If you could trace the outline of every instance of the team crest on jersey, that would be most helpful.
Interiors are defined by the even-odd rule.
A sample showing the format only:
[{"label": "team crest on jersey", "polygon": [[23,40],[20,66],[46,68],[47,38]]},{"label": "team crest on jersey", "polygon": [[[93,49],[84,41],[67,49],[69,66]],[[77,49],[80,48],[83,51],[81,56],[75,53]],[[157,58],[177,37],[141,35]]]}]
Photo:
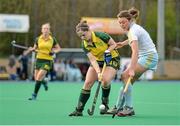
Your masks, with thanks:
[{"label": "team crest on jersey", "polygon": [[44,68],[44,69],[49,70],[50,69],[49,65],[45,65]]}]

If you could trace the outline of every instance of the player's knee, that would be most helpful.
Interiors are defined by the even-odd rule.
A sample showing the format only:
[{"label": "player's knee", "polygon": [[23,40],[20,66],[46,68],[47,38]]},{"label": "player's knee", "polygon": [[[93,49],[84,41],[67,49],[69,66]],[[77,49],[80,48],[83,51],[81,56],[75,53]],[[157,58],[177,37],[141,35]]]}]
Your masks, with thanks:
[{"label": "player's knee", "polygon": [[42,81],[44,79],[41,77],[37,76],[35,80],[38,81]]},{"label": "player's knee", "polygon": [[102,87],[109,87],[111,85],[108,83],[102,83]]},{"label": "player's knee", "polygon": [[110,82],[110,80],[105,78],[103,78],[102,82],[102,86],[105,87],[109,86]]},{"label": "player's knee", "polygon": [[94,83],[90,81],[86,81],[84,84],[83,89],[88,90],[90,90],[93,84]]},{"label": "player's knee", "polygon": [[123,74],[121,75],[121,79],[123,82],[128,78],[127,75]]}]

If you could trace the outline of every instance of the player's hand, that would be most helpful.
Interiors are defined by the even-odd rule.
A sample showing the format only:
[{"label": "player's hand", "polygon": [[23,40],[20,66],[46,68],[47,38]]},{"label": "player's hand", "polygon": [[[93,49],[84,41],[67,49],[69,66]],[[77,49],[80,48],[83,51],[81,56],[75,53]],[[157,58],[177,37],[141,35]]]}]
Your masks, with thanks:
[{"label": "player's hand", "polygon": [[122,48],[124,46],[123,42],[118,42],[116,48]]},{"label": "player's hand", "polygon": [[112,56],[109,50],[106,50],[104,53],[104,59],[107,65],[108,64],[111,62]]},{"label": "player's hand", "polygon": [[135,73],[133,69],[129,69],[129,72],[128,73],[130,77],[134,77]]},{"label": "player's hand", "polygon": [[52,56],[56,53],[53,51],[53,50],[48,54]]},{"label": "player's hand", "polygon": [[122,74],[126,74],[124,75],[129,76],[133,78],[135,76],[135,72],[134,69],[128,67]]},{"label": "player's hand", "polygon": [[35,51],[35,48],[31,47],[30,48],[29,46],[28,51],[31,51],[29,52]]}]

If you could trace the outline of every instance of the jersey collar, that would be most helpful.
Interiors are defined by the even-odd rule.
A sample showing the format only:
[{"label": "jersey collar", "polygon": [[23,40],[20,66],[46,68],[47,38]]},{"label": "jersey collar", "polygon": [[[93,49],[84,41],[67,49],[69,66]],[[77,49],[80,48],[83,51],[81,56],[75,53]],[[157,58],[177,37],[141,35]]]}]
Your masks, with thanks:
[{"label": "jersey collar", "polygon": [[42,34],[40,37],[40,39],[42,39],[46,41],[52,39],[52,38],[49,34],[48,38],[45,39]]}]

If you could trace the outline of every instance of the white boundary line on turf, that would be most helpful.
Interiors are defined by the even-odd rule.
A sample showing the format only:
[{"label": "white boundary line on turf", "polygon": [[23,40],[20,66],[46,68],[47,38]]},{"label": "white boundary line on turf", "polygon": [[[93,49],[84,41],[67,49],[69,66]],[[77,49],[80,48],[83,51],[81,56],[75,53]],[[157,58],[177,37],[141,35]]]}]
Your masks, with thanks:
[{"label": "white boundary line on turf", "polygon": [[170,103],[172,102],[143,102],[139,101],[138,103],[138,101],[133,103],[138,104],[149,104],[156,105],[154,104],[161,105],[180,105],[180,103],[174,102]]},{"label": "white boundary line on turf", "polygon": [[[119,126],[119,125],[75,125],[77,124],[73,125],[65,125],[67,124],[61,125],[56,125],[58,124],[54,125],[22,125],[25,126]],[[153,125],[140,125],[141,126],[163,126],[161,125],[155,125],[151,124]],[[0,126],[20,126],[16,124],[14,125],[1,125],[0,123]],[[127,126],[136,126],[134,125],[124,125]],[[171,125],[164,125],[167,126],[173,126]],[[180,125],[172,125],[175,126],[180,126]],[[135,124],[137,125],[140,126],[138,125],[140,124]],[[123,126],[121,124],[120,126]]]}]

